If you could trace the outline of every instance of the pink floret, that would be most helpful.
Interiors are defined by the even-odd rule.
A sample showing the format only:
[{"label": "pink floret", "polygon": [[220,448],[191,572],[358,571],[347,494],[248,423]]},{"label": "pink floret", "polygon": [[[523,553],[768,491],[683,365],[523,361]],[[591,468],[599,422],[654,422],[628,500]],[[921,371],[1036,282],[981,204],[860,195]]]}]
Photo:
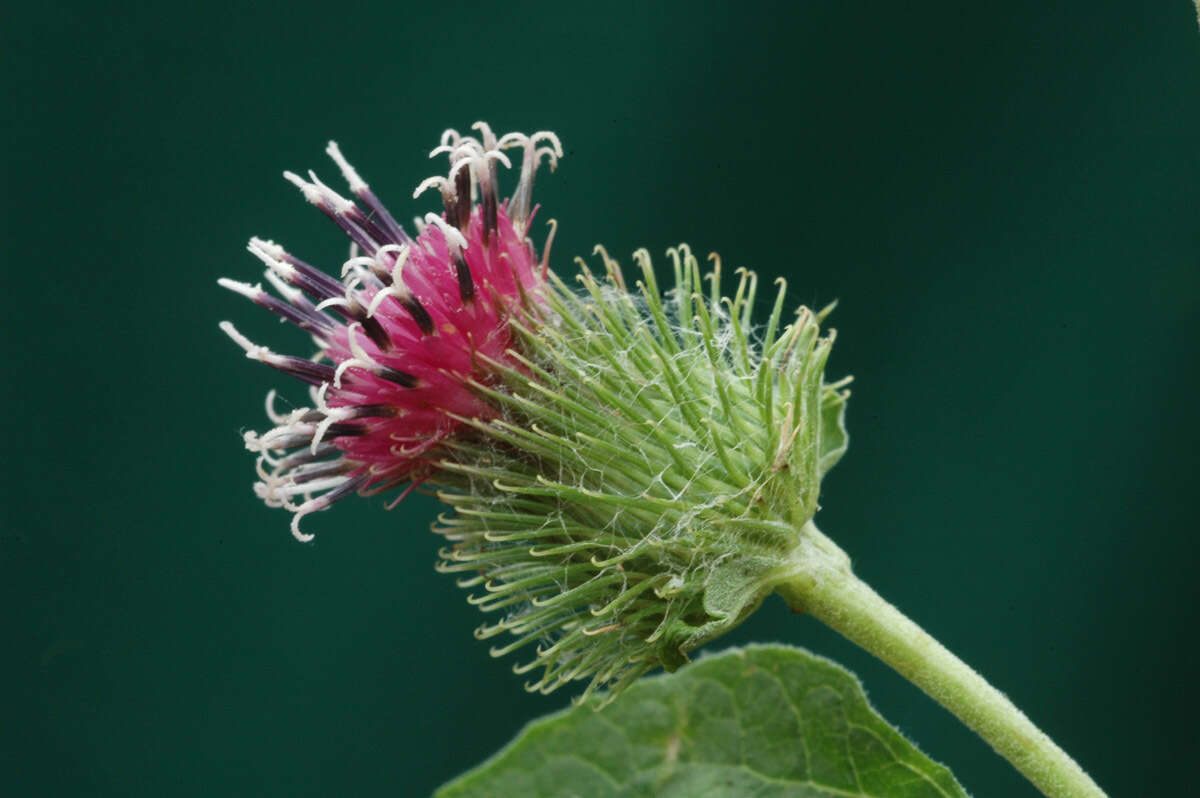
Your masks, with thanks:
[{"label": "pink floret", "polygon": [[[272,242],[253,239],[248,249],[268,266],[266,276],[280,296],[247,284],[224,279],[219,282],[308,332],[321,350],[311,359],[276,354],[244,337],[227,321],[221,326],[248,355],[310,384],[314,406],[279,415],[273,408],[273,391],[268,397],[268,412],[276,426],[264,433],[246,433],[246,446],[259,454],[257,493],[269,506],[283,506],[293,513],[292,532],[303,541],[312,537],[299,531],[299,519],[352,493],[384,490],[426,479],[444,453],[441,444],[464,429],[464,419],[491,419],[497,412],[469,386],[494,381],[488,362],[520,368],[512,354],[511,318],[536,306],[544,286],[545,257],[539,258],[527,236],[532,216],[531,189],[538,162],[545,156],[553,166],[563,152],[553,133],[494,135],[485,124],[476,123],[479,139],[447,131],[435,152],[449,154],[450,174],[421,184],[440,188],[445,212],[429,216],[415,239],[403,230],[333,143],[328,148],[358,202],[340,196],[310,172],[309,180],[285,173],[310,201],[350,237],[357,251],[345,265],[341,281],[297,258]],[[517,147],[523,151],[522,175],[510,201],[498,202],[495,164],[510,162],[502,150]]]},{"label": "pink floret", "polygon": [[[503,207],[498,210],[498,230],[484,245],[481,209],[475,207],[465,237],[468,245],[462,252],[476,292],[468,302],[462,299],[445,233],[436,225],[428,225],[416,240],[403,271],[403,283],[432,319],[433,333],[426,335],[398,299],[390,296],[381,302],[374,314],[387,333],[392,346],[385,351],[356,329],[356,342],[375,362],[416,378],[416,387],[404,388],[365,369],[352,367],[342,376],[340,388],[330,389],[325,398],[330,407],[382,404],[396,409],[396,416],[366,422],[367,435],[336,438],[332,442],[352,460],[364,464],[367,480],[362,487],[391,486],[411,480],[443,438],[455,433],[463,424],[452,416],[489,419],[496,410],[463,384],[469,378],[488,380],[477,354],[514,366],[518,365],[506,352],[513,341],[508,322],[512,310],[540,292],[541,270],[521,231],[515,230]],[[347,325],[341,325],[325,352],[336,365],[352,359]],[[368,302],[374,299],[376,291],[364,292]]]}]

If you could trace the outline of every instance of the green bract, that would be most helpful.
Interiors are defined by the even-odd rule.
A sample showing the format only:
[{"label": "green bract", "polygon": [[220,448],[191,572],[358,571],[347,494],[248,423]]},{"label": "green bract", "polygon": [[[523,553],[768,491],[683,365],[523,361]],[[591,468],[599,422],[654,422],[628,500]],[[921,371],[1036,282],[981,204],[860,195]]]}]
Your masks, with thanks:
[{"label": "green bract", "polygon": [[581,262],[582,294],[575,294],[554,277],[543,301],[515,325],[519,368],[488,361],[499,382],[471,386],[504,412],[495,420],[465,419],[478,435],[453,441],[437,481],[447,488],[438,495],[455,509],[434,528],[453,544],[442,550],[441,571],[462,574],[460,585],[475,590],[468,600],[498,618],[476,631],[480,639],[509,633],[491,652],[497,656],[532,646],[532,658],[516,671],[543,670],[528,689],[547,692],[575,679],[591,679],[588,691],[607,684],[617,692],[652,667],[673,670],[687,661],[687,652],[736,626],[774,589],[816,508],[821,478],[846,450],[844,380],[828,385],[822,376],[834,337],[820,332],[821,314],[801,307],[791,324],[783,326],[783,280],[765,331],[751,326],[757,277],[743,269],[732,297],[720,293],[720,261],[714,257],[706,291],[697,262],[686,246],[671,251],[676,287],[664,297],[657,286],[648,252],[635,253],[642,275],[635,294],[627,288],[618,266],[601,248],[607,279],[598,282]]}]

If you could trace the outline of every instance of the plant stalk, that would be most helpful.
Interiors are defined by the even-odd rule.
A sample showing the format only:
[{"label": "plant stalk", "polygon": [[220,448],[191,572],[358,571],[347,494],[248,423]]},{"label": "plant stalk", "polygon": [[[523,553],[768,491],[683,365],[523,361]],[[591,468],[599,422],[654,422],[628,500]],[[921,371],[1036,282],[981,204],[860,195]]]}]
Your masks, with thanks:
[{"label": "plant stalk", "polygon": [[970,727],[1049,798],[1105,798],[1105,794],[1080,766],[1022,713],[1010,700],[852,573],[847,556],[809,521],[804,526],[801,539],[777,588],[794,611],[808,613],[891,666]]}]

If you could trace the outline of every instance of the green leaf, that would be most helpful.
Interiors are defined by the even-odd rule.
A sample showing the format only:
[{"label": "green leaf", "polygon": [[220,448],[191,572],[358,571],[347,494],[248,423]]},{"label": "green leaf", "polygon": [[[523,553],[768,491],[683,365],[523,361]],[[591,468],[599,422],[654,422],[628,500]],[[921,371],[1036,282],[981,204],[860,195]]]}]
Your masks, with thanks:
[{"label": "green leaf", "polygon": [[673,798],[740,796],[812,798],[862,796],[897,798],[965,798],[966,794],[947,768],[929,760],[887,723],[869,705],[857,679],[842,667],[800,649],[777,645],[759,645],[708,656],[672,674],[642,679],[601,710],[601,697],[530,723],[513,742],[480,766],[439,789],[436,798],[472,798],[518,796],[524,798],[638,796]]}]

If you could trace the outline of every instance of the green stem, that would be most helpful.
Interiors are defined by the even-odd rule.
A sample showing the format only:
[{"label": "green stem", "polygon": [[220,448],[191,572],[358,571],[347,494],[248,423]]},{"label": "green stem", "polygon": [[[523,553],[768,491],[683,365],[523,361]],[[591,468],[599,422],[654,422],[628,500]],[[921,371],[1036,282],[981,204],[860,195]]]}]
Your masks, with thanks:
[{"label": "green stem", "polygon": [[892,667],[970,727],[1050,798],[1104,798],[1105,794],[1080,766],[1012,704],[1010,700],[852,573],[847,556],[810,522],[804,525],[801,545],[796,548],[777,588],[794,611],[809,613]]}]

